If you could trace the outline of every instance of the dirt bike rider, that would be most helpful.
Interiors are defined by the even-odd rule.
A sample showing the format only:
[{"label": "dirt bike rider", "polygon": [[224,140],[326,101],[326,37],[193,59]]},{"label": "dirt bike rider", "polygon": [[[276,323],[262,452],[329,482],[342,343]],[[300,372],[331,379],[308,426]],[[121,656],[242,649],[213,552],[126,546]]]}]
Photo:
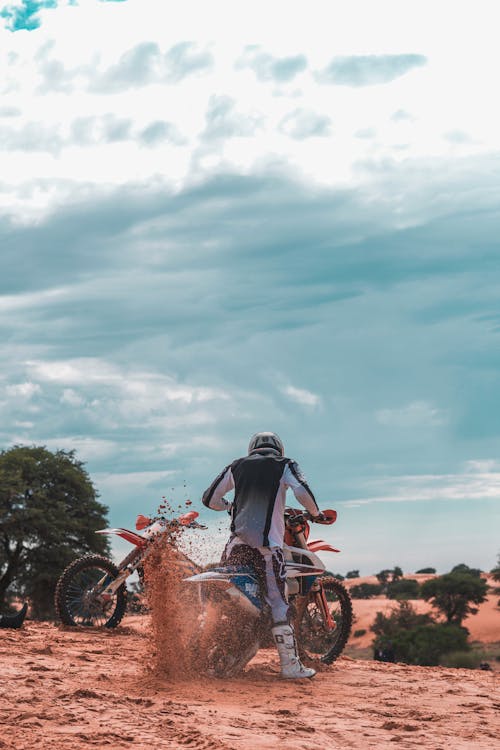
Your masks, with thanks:
[{"label": "dirt bike rider", "polygon": [[[258,432],[250,439],[247,456],[235,460],[220,473],[204,493],[202,499],[204,505],[214,510],[228,510],[232,516],[231,536],[223,552],[222,564],[251,565],[256,571],[262,584],[265,600],[271,609],[273,620],[272,634],[279,654],[282,678],[312,678],[316,670],[304,666],[299,659],[293,627],[288,620],[288,604],[286,594],[286,573],[283,549],[285,527],[284,514],[287,488],[292,489],[297,499],[313,517],[322,517],[315,499],[296,462],[285,457],[283,443],[274,432]],[[235,488],[234,500],[232,504],[223,495]]]}]

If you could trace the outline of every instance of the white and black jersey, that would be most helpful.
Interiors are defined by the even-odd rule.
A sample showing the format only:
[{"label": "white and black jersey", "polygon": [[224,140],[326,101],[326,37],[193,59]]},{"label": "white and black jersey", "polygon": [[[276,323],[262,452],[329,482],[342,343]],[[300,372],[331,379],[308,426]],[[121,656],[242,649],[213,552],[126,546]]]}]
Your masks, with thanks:
[{"label": "white and black jersey", "polygon": [[273,450],[257,452],[236,460],[224,469],[205,492],[202,499],[205,506],[215,510],[228,510],[231,504],[222,496],[234,488],[235,492],[231,510],[232,520],[230,531],[251,547],[282,547],[285,529],[284,516],[287,489],[291,488],[299,502],[314,516],[320,512],[315,500],[314,496],[296,462],[288,458],[278,456]]}]

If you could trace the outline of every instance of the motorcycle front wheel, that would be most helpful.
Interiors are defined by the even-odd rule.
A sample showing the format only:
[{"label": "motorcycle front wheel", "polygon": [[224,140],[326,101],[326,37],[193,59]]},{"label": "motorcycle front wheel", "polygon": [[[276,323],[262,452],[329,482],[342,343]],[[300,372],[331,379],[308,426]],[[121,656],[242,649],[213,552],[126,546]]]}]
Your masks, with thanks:
[{"label": "motorcycle front wheel", "polygon": [[311,660],[319,660],[325,664],[331,664],[342,653],[350,634],[353,616],[352,605],[349,593],[339,580],[325,575],[317,580],[325,595],[331,619],[330,625],[326,622],[322,608],[319,604],[317,594],[313,590],[306,596],[298,598],[296,609],[296,631],[301,655],[307,657]]},{"label": "motorcycle front wheel", "polygon": [[114,595],[104,596],[102,592],[118,574],[118,568],[109,560],[105,557],[96,555],[89,555],[76,560],[65,569],[58,581],[55,594],[55,607],[57,615],[63,624],[73,626],[114,628],[119,624],[125,613],[127,602],[126,590],[124,583],[120,586]]}]

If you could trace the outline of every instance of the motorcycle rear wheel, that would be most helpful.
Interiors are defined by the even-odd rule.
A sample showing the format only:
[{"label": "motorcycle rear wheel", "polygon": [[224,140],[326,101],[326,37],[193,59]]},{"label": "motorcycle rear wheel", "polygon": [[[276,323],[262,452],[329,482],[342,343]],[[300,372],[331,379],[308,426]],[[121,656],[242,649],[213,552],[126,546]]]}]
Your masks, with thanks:
[{"label": "motorcycle rear wheel", "polygon": [[352,603],[348,592],[341,582],[331,576],[325,576],[318,579],[327,597],[329,611],[335,622],[335,629],[329,629],[324,621],[323,614],[315,601],[312,593],[305,597],[300,597],[296,607],[296,632],[301,655],[313,661],[319,661],[328,665],[337,659],[344,649],[351,631],[353,616]]},{"label": "motorcycle rear wheel", "polygon": [[[63,624],[73,626],[114,628],[119,624],[125,614],[127,603],[126,585],[122,584],[116,592],[108,601],[104,601],[100,595],[99,589],[104,589],[118,574],[118,569],[108,558],[97,555],[89,555],[73,561],[63,572],[56,586],[55,599],[55,607],[57,615]],[[106,581],[98,587],[99,581]]]}]

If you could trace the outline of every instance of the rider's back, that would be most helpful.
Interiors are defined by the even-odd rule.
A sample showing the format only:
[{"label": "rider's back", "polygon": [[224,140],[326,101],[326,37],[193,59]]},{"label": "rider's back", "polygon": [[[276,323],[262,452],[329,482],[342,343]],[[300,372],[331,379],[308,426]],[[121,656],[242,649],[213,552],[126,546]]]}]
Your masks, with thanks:
[{"label": "rider's back", "polygon": [[286,492],[293,463],[290,459],[273,454],[261,452],[238,459],[230,464],[235,486],[235,494],[233,504],[231,530],[246,543],[254,547],[264,546],[265,547],[282,546],[284,534],[284,515]]}]

